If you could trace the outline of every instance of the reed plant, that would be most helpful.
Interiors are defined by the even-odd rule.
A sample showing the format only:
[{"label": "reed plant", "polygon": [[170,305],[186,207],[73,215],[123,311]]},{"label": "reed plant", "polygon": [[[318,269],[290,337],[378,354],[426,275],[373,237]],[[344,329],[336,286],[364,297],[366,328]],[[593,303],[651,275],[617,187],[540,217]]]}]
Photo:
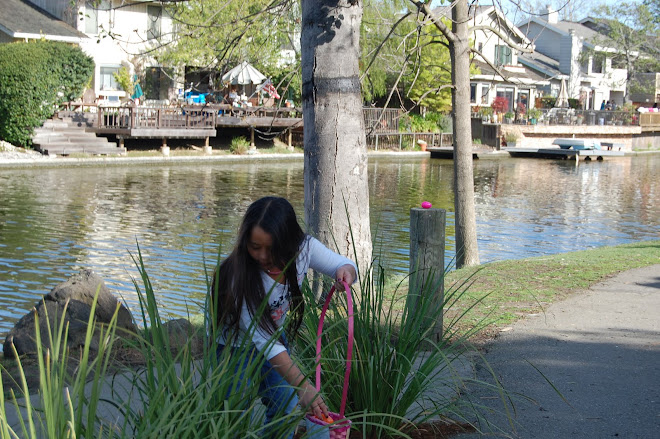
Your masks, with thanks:
[{"label": "reed plant", "polygon": [[[368,270],[369,275],[363,278],[355,290],[354,329],[354,357],[351,366],[346,414],[353,422],[353,429],[360,431],[364,438],[408,437],[415,428],[423,423],[440,421],[462,424],[480,419],[480,405],[464,399],[462,393],[467,384],[475,384],[471,374],[463,370],[469,367],[471,354],[477,352],[466,342],[470,335],[486,325],[486,320],[476,324],[469,334],[458,335],[454,327],[468,310],[457,313],[444,324],[444,330],[439,334],[437,322],[442,320],[442,311],[450,308],[470,288],[470,278],[451,285],[442,297],[437,294],[439,285],[444,282],[445,272],[429,273],[422,284],[405,292],[386,293],[392,286],[386,286],[386,271],[381,265]],[[332,304],[324,326],[322,360],[323,379],[322,390],[333,408],[339,407],[346,363],[347,315],[346,301],[339,296]],[[314,351],[319,312],[311,310],[306,315],[304,328],[296,348],[309,369],[314,367]],[[505,404],[509,404],[507,394],[500,388],[496,390]],[[309,302],[314,296],[305,288]]]},{"label": "reed plant", "polygon": [[[69,323],[66,319],[67,303],[59,320],[53,319],[53,326],[47,325],[47,334],[41,334],[38,315],[35,309],[35,334],[37,349],[36,358],[39,368],[39,392],[33,396],[28,387],[26,374],[19,357],[17,362],[22,391],[17,395],[10,389],[11,402],[5,401],[4,397],[5,393],[0,381],[0,438],[62,438],[93,437],[97,438],[114,437],[115,432],[105,421],[97,416],[97,410],[103,398],[102,383],[108,369],[116,331],[118,307],[108,325],[97,324],[95,317],[98,295],[98,290],[91,306],[84,347],[80,350],[78,359],[73,359],[66,341],[68,333]],[[14,425],[9,424],[9,413],[15,421]],[[18,358],[16,348],[12,345],[14,356]],[[93,343],[93,337],[98,337],[98,343]],[[90,349],[94,344],[96,353]],[[45,312],[48,319],[47,309],[44,305]]]},{"label": "reed plant", "polygon": [[[218,354],[215,348],[217,329],[214,324],[213,307],[207,303],[203,306],[209,312],[204,312],[208,343],[204,343],[201,356],[195,356],[191,337],[185,344],[174,349],[170,342],[169,334],[161,319],[152,285],[138,247],[138,256],[134,258],[142,282],[133,281],[140,300],[141,313],[145,331],[134,346],[145,355],[146,366],[141,370],[131,372],[128,384],[128,392],[135,396],[130,403],[119,407],[127,423],[123,433],[128,437],[153,438],[167,437],[212,438],[263,438],[265,430],[277,437],[294,428],[304,416],[300,413],[283,416],[269,425],[264,425],[257,394],[264,358],[244,345],[232,353],[231,349],[224,349]],[[248,363],[242,374],[236,372],[241,364]],[[257,330],[256,326],[247,331]],[[207,287],[211,287],[207,278]]]},{"label": "reed plant", "polygon": [[[39,393],[31,395],[19,358],[18,363],[23,390],[19,396],[10,391],[11,401],[5,401],[5,393],[0,381],[0,439],[29,438],[150,438],[173,437],[200,438],[262,438],[266,432],[280,438],[299,424],[305,414],[299,411],[283,416],[264,426],[263,413],[256,395],[264,359],[243,345],[233,353],[228,348],[217,354],[213,343],[205,343],[201,355],[194,356],[191,337],[183,346],[172,346],[168,331],[161,318],[155,293],[138,247],[138,255],[134,258],[141,280],[133,280],[140,302],[141,316],[144,330],[120,341],[123,349],[135,349],[144,360],[144,366],[139,368],[123,368],[110,372],[115,338],[117,311],[109,325],[97,325],[94,318],[96,299],[92,306],[85,345],[77,362],[72,363],[66,343],[68,326],[63,318],[47,336],[48,342],[43,344],[37,321],[37,358],[40,376]],[[215,340],[216,331],[212,315],[205,313],[209,340]],[[96,355],[91,353],[92,339],[96,330],[99,337]],[[240,375],[236,371],[245,361],[249,364]]]}]

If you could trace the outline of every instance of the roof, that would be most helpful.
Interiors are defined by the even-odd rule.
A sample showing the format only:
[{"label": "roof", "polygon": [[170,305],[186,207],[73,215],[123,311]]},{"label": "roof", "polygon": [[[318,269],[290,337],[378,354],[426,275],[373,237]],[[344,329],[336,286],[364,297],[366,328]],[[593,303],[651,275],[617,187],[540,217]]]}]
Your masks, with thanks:
[{"label": "roof", "polygon": [[574,30],[576,36],[583,38],[587,41],[590,41],[601,36],[599,33],[581,23],[568,21],[560,21],[557,23],[551,25],[567,33],[571,30]]},{"label": "roof", "polygon": [[0,32],[7,34],[12,38],[23,39],[35,39],[43,37],[48,40],[53,40],[77,43],[88,36],[42,9],[25,0],[0,0]]},{"label": "roof", "polygon": [[[533,83],[544,82],[547,80],[545,76],[539,74],[526,68],[522,69],[518,67],[515,72],[507,70],[506,66],[502,67],[502,72],[507,75],[505,79],[512,81],[522,81],[526,83]],[[490,75],[499,77],[502,76],[491,67],[491,66],[484,62],[475,59],[472,61],[474,65],[480,69],[482,75]]]},{"label": "roof", "polygon": [[546,77],[552,78],[563,75],[562,74],[559,69],[559,61],[553,59],[536,51],[532,53],[522,53],[518,55],[518,59],[519,63],[540,73]]},{"label": "roof", "polygon": [[[469,8],[468,15],[470,20],[469,27],[472,28],[474,24],[474,20],[481,15],[486,14],[484,15],[495,14],[493,21],[500,20],[505,26],[515,37],[519,38],[522,44],[531,44],[531,41],[521,32],[519,28],[504,15],[500,9],[490,5],[480,6],[478,6]],[[451,14],[452,6],[441,6],[433,9],[432,12],[438,17],[451,19]]]}]

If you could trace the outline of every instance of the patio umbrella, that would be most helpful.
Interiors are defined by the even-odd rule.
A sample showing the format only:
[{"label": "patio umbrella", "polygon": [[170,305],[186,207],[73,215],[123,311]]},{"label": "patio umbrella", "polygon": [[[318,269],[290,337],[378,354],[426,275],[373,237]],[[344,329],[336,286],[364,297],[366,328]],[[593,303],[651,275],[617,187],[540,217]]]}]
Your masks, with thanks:
[{"label": "patio umbrella", "polygon": [[255,68],[245,61],[227,72],[222,77],[222,83],[229,83],[233,85],[259,84],[267,78]]},{"label": "patio umbrella", "polygon": [[564,78],[562,78],[560,86],[560,89],[558,97],[555,103],[555,107],[558,108],[569,108],[568,95],[566,83]]}]

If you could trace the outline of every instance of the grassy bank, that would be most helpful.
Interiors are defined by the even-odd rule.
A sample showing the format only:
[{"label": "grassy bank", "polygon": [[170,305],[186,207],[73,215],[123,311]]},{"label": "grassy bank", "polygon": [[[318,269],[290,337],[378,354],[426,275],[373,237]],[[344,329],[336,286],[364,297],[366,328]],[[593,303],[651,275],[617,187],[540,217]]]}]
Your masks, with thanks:
[{"label": "grassy bank", "polygon": [[[461,312],[466,311],[466,315],[462,317],[458,323],[459,332],[465,332],[473,325],[486,319],[491,324],[479,337],[489,337],[513,322],[530,314],[543,313],[547,306],[579,291],[584,290],[623,271],[660,263],[660,240],[634,243],[518,260],[509,260],[485,264],[481,266],[455,270],[448,274],[446,281],[446,287],[468,280],[469,286],[450,311],[449,319]],[[476,306],[470,308],[477,300],[481,300]]]}]

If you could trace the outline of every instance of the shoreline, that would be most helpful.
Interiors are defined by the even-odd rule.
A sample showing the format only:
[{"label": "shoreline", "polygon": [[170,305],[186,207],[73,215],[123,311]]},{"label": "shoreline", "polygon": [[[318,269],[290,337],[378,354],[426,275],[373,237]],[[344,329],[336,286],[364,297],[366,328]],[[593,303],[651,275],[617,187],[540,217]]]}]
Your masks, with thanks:
[{"label": "shoreline", "polygon": [[[29,150],[23,150],[27,152],[0,152],[0,169],[50,168],[55,167],[82,167],[150,165],[154,166],[172,164],[204,164],[226,162],[235,163],[261,161],[304,160],[304,153],[260,153],[245,155],[222,154],[212,155],[182,155],[131,157],[125,156],[103,156],[79,158],[57,157],[51,157]],[[367,151],[368,158],[389,157],[422,158],[431,156],[430,151]],[[510,158],[508,152],[499,150],[480,154],[479,159],[491,159]],[[626,151],[623,157],[653,154],[660,154],[660,151]]]}]

